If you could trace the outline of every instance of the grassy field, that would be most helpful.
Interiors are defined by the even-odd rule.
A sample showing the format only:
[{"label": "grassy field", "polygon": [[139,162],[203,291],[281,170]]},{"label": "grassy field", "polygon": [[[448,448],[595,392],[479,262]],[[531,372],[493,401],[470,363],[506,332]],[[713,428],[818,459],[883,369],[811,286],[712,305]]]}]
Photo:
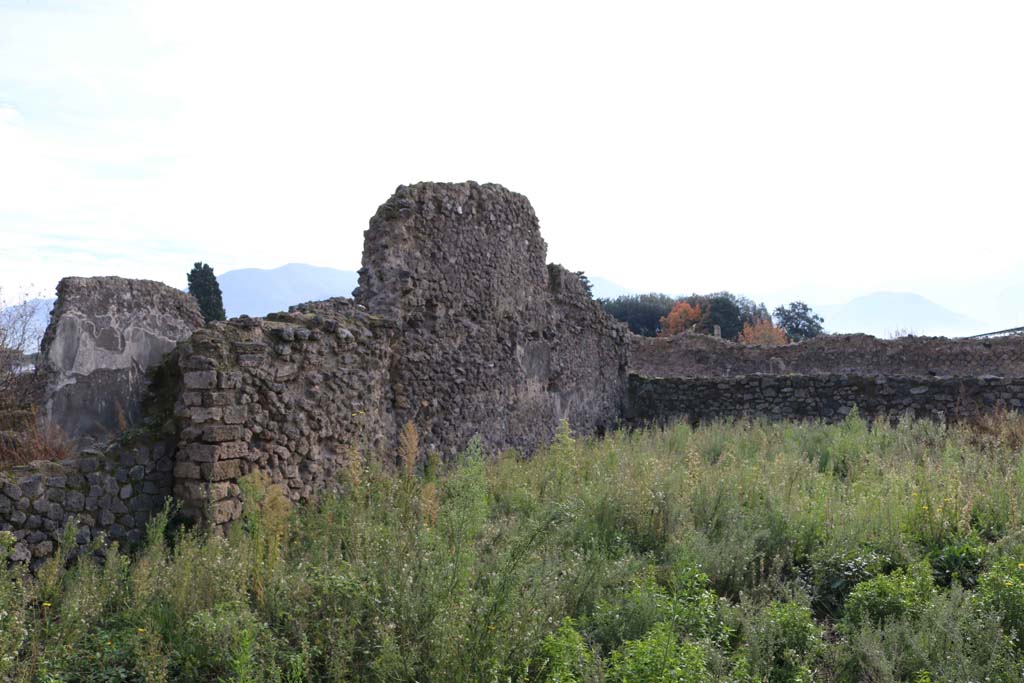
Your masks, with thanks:
[{"label": "grassy field", "polygon": [[923,422],[871,427],[855,417],[838,426],[749,423],[614,434],[602,440],[575,439],[564,429],[551,447],[528,461],[509,456],[489,461],[472,445],[454,465],[418,472],[354,463],[344,478],[345,493],[299,510],[259,478],[249,480],[245,519],[225,539],[193,531],[172,533],[157,519],[146,547],[130,557],[110,553],[105,563],[51,561],[32,582],[9,570],[0,583],[0,681],[511,681],[644,683],[658,681],[1021,681],[1024,670],[1024,558],[1024,465],[1021,419],[1005,415],[971,431]]}]

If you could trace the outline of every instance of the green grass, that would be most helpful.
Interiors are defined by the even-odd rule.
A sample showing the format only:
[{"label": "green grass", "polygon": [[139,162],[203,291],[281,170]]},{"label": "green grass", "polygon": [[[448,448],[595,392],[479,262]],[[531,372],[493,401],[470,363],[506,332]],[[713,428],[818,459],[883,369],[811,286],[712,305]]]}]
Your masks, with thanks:
[{"label": "green grass", "polygon": [[512,681],[641,683],[659,681],[1020,681],[1024,671],[1024,529],[1024,466],[1018,417],[1005,415],[977,431],[925,422],[873,427],[854,417],[839,425],[742,423],[613,434],[602,440],[573,439],[564,429],[549,449],[526,461],[510,455],[489,461],[472,445],[457,463],[417,476],[354,463],[343,480],[344,493],[294,511],[274,488],[257,478],[248,481],[245,519],[226,536],[166,531],[164,517],[153,522],[147,545],[129,558],[111,551],[104,563],[51,561],[34,580],[9,569],[0,582],[0,681]]}]

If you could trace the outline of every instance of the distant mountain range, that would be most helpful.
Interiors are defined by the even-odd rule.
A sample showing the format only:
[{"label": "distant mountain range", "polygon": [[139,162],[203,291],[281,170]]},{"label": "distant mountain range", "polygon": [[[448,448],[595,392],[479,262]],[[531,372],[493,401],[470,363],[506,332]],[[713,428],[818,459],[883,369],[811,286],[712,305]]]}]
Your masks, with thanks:
[{"label": "distant mountain range", "polygon": [[[294,304],[340,296],[350,296],[358,284],[358,273],[351,271],[293,263],[274,269],[260,269],[252,268],[229,271],[218,276],[227,317],[236,317],[243,314],[255,317],[265,315],[271,312],[283,311]],[[613,298],[632,292],[627,289],[603,277],[589,277],[594,298]]]},{"label": "distant mountain range", "polygon": [[609,280],[598,276],[586,276],[592,287],[592,294],[595,299],[610,299],[634,293],[632,291]]},{"label": "distant mountain range", "polygon": [[[992,331],[997,327],[955,312],[914,293],[877,292],[856,298],[844,304],[813,306],[814,310],[824,318],[826,331],[840,333],[861,332],[884,338],[900,333],[941,336],[964,336]],[[304,302],[351,295],[358,283],[358,274],[352,271],[293,263],[272,269],[249,268],[229,271],[218,276],[227,315],[232,318],[243,314],[255,317],[264,316],[272,312],[287,310],[289,306]],[[634,292],[603,277],[589,277],[594,298],[613,298]],[[54,299],[37,299],[35,324],[42,333],[48,322]],[[1024,291],[1009,289],[997,303],[1008,309],[1015,308],[1018,301],[1024,299]],[[1023,314],[1017,324],[1024,323]]]},{"label": "distant mountain range", "polygon": [[357,272],[293,263],[273,269],[248,268],[225,272],[217,277],[222,293],[223,301],[228,317],[237,317],[244,314],[254,317],[264,316],[270,312],[286,311],[290,305],[341,296],[348,297],[358,284]]},{"label": "distant mountain range", "polygon": [[919,295],[911,293],[878,292],[856,298],[844,304],[814,307],[815,311],[825,319],[824,326],[828,332],[849,333],[860,332],[884,338],[899,334],[913,334],[921,336],[965,336],[991,331],[986,324],[952,311]]}]

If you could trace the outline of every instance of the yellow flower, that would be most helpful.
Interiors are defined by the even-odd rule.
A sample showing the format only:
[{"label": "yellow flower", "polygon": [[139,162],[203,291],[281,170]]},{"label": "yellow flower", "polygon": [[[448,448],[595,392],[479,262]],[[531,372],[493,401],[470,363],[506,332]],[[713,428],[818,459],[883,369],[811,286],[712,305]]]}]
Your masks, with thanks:
[{"label": "yellow flower", "polygon": [[53,605],[49,602],[43,602],[42,605],[45,608],[51,607]]},{"label": "yellow flower", "polygon": [[1018,568],[1020,569],[1024,569],[1024,562],[1020,562],[1022,563],[1018,563]]},{"label": "yellow flower", "polygon": [[145,631],[145,629],[143,628],[137,628],[137,632],[140,633],[144,633]]}]

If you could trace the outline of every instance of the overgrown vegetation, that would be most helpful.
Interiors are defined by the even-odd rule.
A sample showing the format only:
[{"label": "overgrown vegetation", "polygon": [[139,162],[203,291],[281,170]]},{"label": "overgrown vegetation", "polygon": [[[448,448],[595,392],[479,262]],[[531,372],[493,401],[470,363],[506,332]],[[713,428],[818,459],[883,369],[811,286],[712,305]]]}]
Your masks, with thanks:
[{"label": "overgrown vegetation", "polygon": [[30,407],[16,412],[12,411],[5,416],[14,422],[12,414],[17,415],[17,430],[13,430],[0,432],[0,470],[38,460],[55,461],[67,459],[75,453],[74,443],[59,426],[51,420],[38,416],[38,408]]},{"label": "overgrown vegetation", "polygon": [[32,580],[10,569],[0,582],[0,681],[524,681],[553,682],[770,681],[1019,681],[1024,673],[1024,474],[1020,417],[1005,416],[981,432],[925,422],[871,427],[854,416],[841,425],[740,423],[614,434],[600,441],[574,439],[564,428],[550,448],[527,461],[510,455],[488,462],[474,443],[455,464],[420,466],[414,428],[405,427],[399,468],[388,472],[370,462],[352,461],[343,480],[343,494],[297,509],[263,478],[247,479],[245,518],[224,537],[193,530],[168,533],[164,516],[152,523],[147,544],[132,559],[110,550],[103,564],[54,558]]},{"label": "overgrown vegetation", "polygon": [[6,301],[0,290],[0,468],[37,459],[55,459],[66,456],[66,440],[55,426],[37,421],[35,405],[38,399],[38,381],[33,371],[38,344],[42,333],[38,322],[42,301],[23,295],[15,301]]}]

